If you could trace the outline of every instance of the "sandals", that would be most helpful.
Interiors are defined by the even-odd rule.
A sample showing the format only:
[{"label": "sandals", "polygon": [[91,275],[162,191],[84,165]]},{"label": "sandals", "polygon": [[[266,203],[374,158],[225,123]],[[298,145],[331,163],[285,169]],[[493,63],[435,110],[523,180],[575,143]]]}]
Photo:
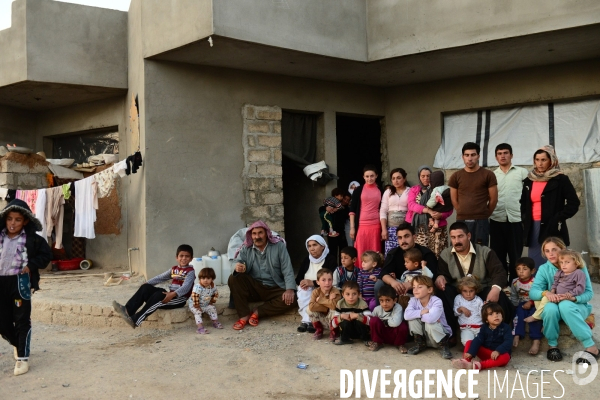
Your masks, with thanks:
[{"label": "sandals", "polygon": [[223,327],[221,323],[219,321],[215,320],[211,322],[213,323],[212,324],[214,328],[219,329],[223,329]]},{"label": "sandals", "polygon": [[[594,354],[586,350],[585,349],[583,356],[584,357],[581,357],[576,360],[576,364],[587,364],[591,366],[592,364],[591,360],[593,357],[596,361],[600,360],[600,352],[599,350],[597,354]],[[588,357],[587,353],[588,354],[590,355]]]},{"label": "sandals", "polygon": [[369,347],[368,345],[369,350],[374,352],[379,350],[383,346],[377,342],[373,341],[369,342]]},{"label": "sandals", "polygon": [[401,354],[407,354],[408,351],[406,347],[402,345],[398,347],[398,351],[399,350]]},{"label": "sandals", "polygon": [[248,322],[248,321],[241,319],[240,319],[233,325],[233,329],[236,330],[243,330],[245,326]]},{"label": "sandals", "polygon": [[557,348],[552,348],[547,351],[547,359],[551,361],[562,361],[563,358],[561,353],[559,349]]},{"label": "sandals", "polygon": [[258,315],[254,312],[253,312],[250,317],[248,321],[248,323],[252,326],[256,327],[259,323]]},{"label": "sandals", "polygon": [[208,334],[209,332],[201,325],[199,325],[197,331],[198,334]]}]

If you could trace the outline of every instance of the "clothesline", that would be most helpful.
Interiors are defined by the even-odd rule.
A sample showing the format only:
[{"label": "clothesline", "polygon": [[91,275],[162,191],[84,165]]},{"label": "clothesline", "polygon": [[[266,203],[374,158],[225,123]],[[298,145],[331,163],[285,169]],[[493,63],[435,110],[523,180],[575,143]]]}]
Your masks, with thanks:
[{"label": "clothesline", "polygon": [[[30,190],[15,190],[14,197],[25,201],[42,224],[43,228],[38,234],[48,241],[54,230],[55,236],[55,249],[62,249],[64,208],[65,200],[69,200],[71,195],[75,195],[75,222],[74,237],[81,237],[89,239],[95,239],[94,223],[96,219],[96,211],[98,207],[98,198],[106,198],[113,189],[116,176],[124,177],[130,173],[135,173],[142,163],[141,154],[137,152],[133,157],[137,157],[131,169],[128,164],[128,160],[123,160],[104,170],[74,182],[53,187]],[[0,196],[7,199],[8,189],[0,189]]]}]

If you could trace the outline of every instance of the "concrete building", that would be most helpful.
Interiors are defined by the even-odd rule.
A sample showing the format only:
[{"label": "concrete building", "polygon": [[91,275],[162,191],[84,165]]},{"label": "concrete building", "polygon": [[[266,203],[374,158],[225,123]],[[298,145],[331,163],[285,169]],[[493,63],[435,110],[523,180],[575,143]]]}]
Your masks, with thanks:
[{"label": "concrete building", "polygon": [[[189,242],[200,256],[213,246],[224,252],[230,235],[256,218],[266,219],[275,230],[284,231],[295,262],[304,256],[304,239],[319,229],[316,209],[336,183],[314,185],[282,155],[282,141],[290,140],[285,121],[287,113],[316,116],[313,159],[326,161],[333,173],[340,175],[340,185],[361,177],[354,172],[375,156],[384,172],[401,165],[413,179],[420,164],[431,164],[442,139],[444,114],[591,98],[600,96],[600,2],[589,0],[478,1],[426,2],[415,0],[301,0],[133,0],[128,13],[46,0],[16,0],[12,7],[12,26],[0,32],[0,142],[14,142],[52,154],[52,140],[63,135],[110,129],[118,131],[122,159],[140,147],[145,161],[140,173],[123,179],[119,188],[121,213],[120,234],[101,235],[87,246],[97,264],[126,264],[128,247],[140,247],[132,256],[134,269],[151,276],[172,264],[176,245]],[[570,224],[573,249],[588,249],[585,212],[585,204]],[[593,164],[573,165],[569,172],[583,197],[581,170]],[[139,138],[131,121],[131,103],[136,97],[139,105]],[[534,147],[518,149],[533,155]]]}]

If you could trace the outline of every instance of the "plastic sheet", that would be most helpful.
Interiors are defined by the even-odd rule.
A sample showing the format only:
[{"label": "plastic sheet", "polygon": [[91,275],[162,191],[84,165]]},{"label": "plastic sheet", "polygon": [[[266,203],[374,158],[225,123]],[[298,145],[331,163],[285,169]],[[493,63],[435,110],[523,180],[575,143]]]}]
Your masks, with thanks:
[{"label": "plastic sheet", "polygon": [[585,199],[587,218],[587,232],[589,251],[596,256],[600,255],[600,168],[594,168],[592,169],[587,169],[583,171],[584,179]]},{"label": "plastic sheet", "polygon": [[464,167],[461,151],[464,142],[475,142],[481,145],[480,166],[497,166],[494,152],[497,145],[501,143],[509,143],[513,148],[513,165],[532,165],[533,153],[542,146],[548,144],[554,144],[560,163],[586,163],[600,160],[600,100],[596,99],[576,102],[560,103],[552,103],[498,110],[483,110],[444,116],[444,128],[442,142],[434,161],[434,168],[457,169]]}]

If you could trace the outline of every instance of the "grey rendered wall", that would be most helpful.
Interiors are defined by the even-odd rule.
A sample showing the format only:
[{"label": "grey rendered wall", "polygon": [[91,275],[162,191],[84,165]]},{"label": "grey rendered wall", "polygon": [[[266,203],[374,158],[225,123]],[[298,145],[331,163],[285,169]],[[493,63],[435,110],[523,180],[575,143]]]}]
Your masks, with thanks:
[{"label": "grey rendered wall", "polygon": [[253,0],[218,0],[213,2],[214,16],[214,30],[216,35],[311,53],[347,59],[365,61],[367,56],[366,17],[366,8],[364,0],[323,1],[319,0],[292,1],[288,0],[275,1]]},{"label": "grey rendered wall", "polygon": [[188,44],[213,34],[213,0],[144,0],[141,5],[141,13],[143,52],[144,56],[147,57]]},{"label": "grey rendered wall", "polygon": [[509,0],[495,1],[463,0],[444,1],[398,0],[367,0],[369,61],[460,46],[517,36],[587,25],[600,22],[600,2],[593,0]]},{"label": "grey rendered wall", "polygon": [[[36,118],[37,148],[42,148],[43,138],[48,136],[114,126],[118,126],[120,138],[124,138],[126,131],[126,125],[124,117],[125,99],[121,97],[67,107],[61,108],[38,113]],[[86,255],[99,267],[108,266],[112,267],[127,266],[128,262],[127,255],[127,215],[128,209],[125,205],[126,193],[123,189],[125,182],[138,177],[134,175],[120,179],[117,187],[119,191],[122,218],[121,223],[121,233],[117,235],[96,235],[95,239],[86,241]],[[127,156],[126,151],[126,146],[121,146],[120,151],[120,158],[123,159]],[[47,154],[49,158],[52,154]]]},{"label": "grey rendered wall", "polygon": [[[335,118],[335,112],[374,115],[382,115],[384,110],[382,91],[362,86],[355,86],[222,69],[161,62],[146,61],[146,91],[145,118],[146,162],[144,168],[146,180],[146,255],[153,263],[147,265],[147,275],[151,276],[174,264],[174,250],[178,244],[187,243],[193,246],[197,256],[204,254],[213,246],[223,252],[231,235],[244,225],[241,216],[244,205],[244,196],[241,176],[244,160],[242,150],[242,106],[247,103],[257,105],[276,105],[284,109],[323,112],[327,161],[335,165],[329,154],[335,153]],[[322,188],[314,192],[313,204],[321,202],[326,191]],[[308,203],[306,214],[298,218],[310,218],[316,208]],[[316,228],[320,225],[315,214]]]},{"label": "grey rendered wall", "polygon": [[48,0],[26,0],[27,12],[27,78],[33,81],[78,84],[104,87],[127,88],[127,13],[118,11]]},{"label": "grey rendered wall", "polygon": [[17,0],[12,3],[12,23],[11,27],[0,31],[0,72],[0,86],[2,86],[26,80],[27,76],[26,36],[25,11],[26,5],[25,0]]},{"label": "grey rendered wall", "polygon": [[35,131],[35,124],[33,119],[34,113],[24,110],[0,105],[0,146],[6,146],[7,143],[32,148],[37,152],[42,150],[41,146],[36,148]]},{"label": "grey rendered wall", "polygon": [[[391,168],[401,167],[406,169],[410,178],[414,183],[418,166],[424,164],[432,165],[434,157],[441,142],[443,113],[465,110],[501,107],[552,100],[570,99],[600,95],[600,78],[597,73],[600,68],[600,59],[585,62],[573,63],[458,79],[398,87],[387,91],[386,116],[388,135],[388,148]],[[578,213],[569,223],[572,248],[579,250],[587,249],[587,240],[584,209],[580,209]],[[535,149],[528,149],[532,155]]]}]

